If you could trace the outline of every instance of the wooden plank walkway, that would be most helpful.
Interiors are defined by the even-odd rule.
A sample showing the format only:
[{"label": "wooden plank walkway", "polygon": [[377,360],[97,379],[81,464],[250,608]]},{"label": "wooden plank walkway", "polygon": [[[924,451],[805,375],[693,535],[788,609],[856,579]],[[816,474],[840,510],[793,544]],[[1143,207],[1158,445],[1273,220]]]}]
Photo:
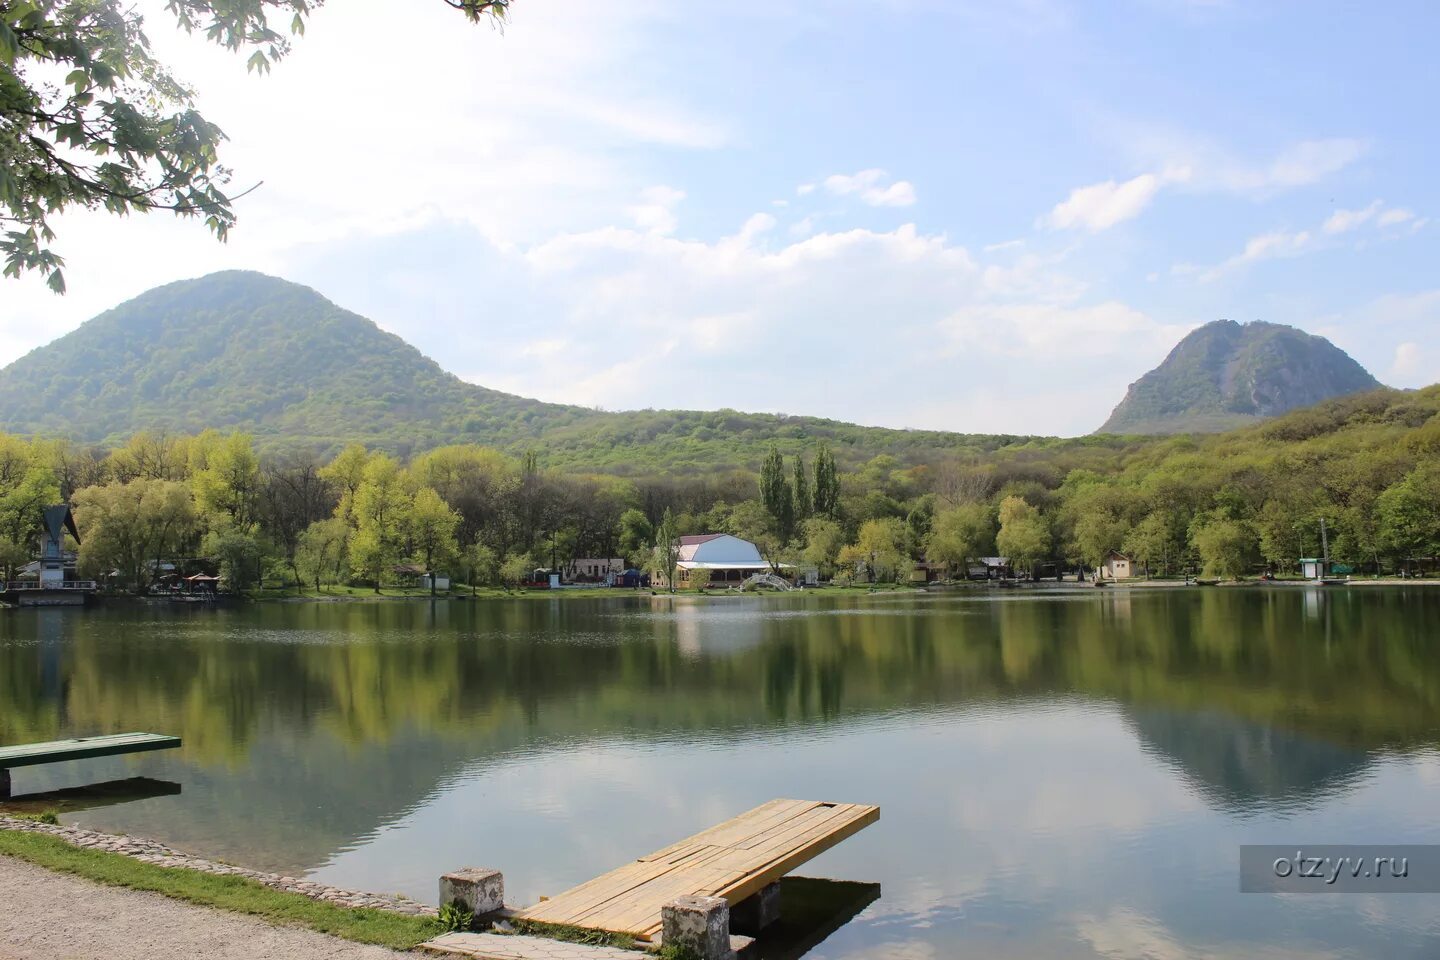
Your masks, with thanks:
[{"label": "wooden plank walkway", "polygon": [[777,799],[516,913],[522,919],[630,934],[642,940],[655,940],[660,932],[662,906],[677,897],[691,895],[722,897],[733,906],[773,883],[795,868],[879,819],[879,806]]},{"label": "wooden plank walkway", "polygon": [[179,737],[148,733],[131,733],[86,737],[39,743],[5,746],[0,746],[0,768],[13,768],[23,766],[180,747],[182,742]]}]

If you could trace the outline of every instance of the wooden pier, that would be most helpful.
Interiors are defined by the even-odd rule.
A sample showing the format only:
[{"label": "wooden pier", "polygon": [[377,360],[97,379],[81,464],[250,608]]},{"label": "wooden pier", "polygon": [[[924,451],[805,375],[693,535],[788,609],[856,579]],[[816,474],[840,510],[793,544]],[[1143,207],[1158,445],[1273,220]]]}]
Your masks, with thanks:
[{"label": "wooden pier", "polygon": [[734,907],[772,885],[789,872],[879,819],[879,806],[776,799],[514,914],[519,919],[628,934],[645,941],[657,940],[662,928],[662,908],[678,897],[696,896],[721,898]]},{"label": "wooden pier", "polygon": [[9,768],[65,761],[181,747],[181,738],[153,733],[134,732],[122,734],[92,736],[40,743],[0,746],[0,799],[9,798],[11,785]]}]

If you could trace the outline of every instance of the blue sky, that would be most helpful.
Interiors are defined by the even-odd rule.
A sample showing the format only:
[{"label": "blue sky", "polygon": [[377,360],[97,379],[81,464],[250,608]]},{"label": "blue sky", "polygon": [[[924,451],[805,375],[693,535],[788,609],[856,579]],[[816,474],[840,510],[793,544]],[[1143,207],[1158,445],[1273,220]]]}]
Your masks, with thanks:
[{"label": "blue sky", "polygon": [[830,416],[864,423],[988,432],[1087,433],[1187,329],[1220,317],[1288,323],[1332,338],[1387,383],[1411,388],[1440,380],[1435,94],[1440,72],[1428,46],[1440,27],[1440,7],[1391,3],[1375,13],[1351,4],[1115,0],[1111,2],[773,2],[726,14],[683,0],[643,0],[618,6],[577,0],[517,0],[505,31],[468,27],[437,0],[413,0],[397,47],[394,2],[358,0],[321,9],[293,56],[267,77],[246,76],[241,61],[168,30],[161,3],[145,0],[155,44],[198,89],[205,112],[227,130],[238,184],[265,183],[246,201],[229,245],[211,243],[198,224],[156,216],[117,221],[81,213],[60,222],[72,293],[56,300],[29,279],[0,287],[0,361],[7,361],[154,284],[234,266],[259,269],[308,284],[398,334],[465,379],[525,395],[603,407],[728,407]]}]

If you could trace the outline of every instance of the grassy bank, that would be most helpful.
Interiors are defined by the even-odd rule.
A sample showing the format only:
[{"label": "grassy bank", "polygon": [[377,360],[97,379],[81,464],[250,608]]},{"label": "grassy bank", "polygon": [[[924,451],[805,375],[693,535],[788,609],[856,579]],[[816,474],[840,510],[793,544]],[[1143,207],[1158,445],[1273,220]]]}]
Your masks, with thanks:
[{"label": "grassy bank", "polygon": [[209,874],[181,868],[160,867],[111,852],[79,848],[50,835],[0,829],[0,854],[17,857],[45,868],[74,875],[105,884],[158,893],[175,899],[259,917],[274,923],[298,926],[361,943],[381,945],[401,950],[410,949],[444,931],[438,921],[371,909],[348,908],[269,888],[247,878]]}]

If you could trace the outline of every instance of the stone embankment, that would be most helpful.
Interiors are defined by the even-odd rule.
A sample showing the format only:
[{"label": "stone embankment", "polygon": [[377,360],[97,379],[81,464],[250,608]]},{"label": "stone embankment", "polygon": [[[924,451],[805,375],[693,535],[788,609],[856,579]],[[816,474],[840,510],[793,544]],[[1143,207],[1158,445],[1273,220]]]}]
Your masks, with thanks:
[{"label": "stone embankment", "polygon": [[213,874],[241,876],[269,887],[350,908],[373,908],[415,916],[436,916],[437,909],[402,896],[350,891],[310,881],[268,873],[192,856],[152,840],[103,833],[65,825],[55,825],[0,815],[0,828],[49,834],[78,847],[103,850],[131,857],[142,862],[165,867],[179,867]]}]

